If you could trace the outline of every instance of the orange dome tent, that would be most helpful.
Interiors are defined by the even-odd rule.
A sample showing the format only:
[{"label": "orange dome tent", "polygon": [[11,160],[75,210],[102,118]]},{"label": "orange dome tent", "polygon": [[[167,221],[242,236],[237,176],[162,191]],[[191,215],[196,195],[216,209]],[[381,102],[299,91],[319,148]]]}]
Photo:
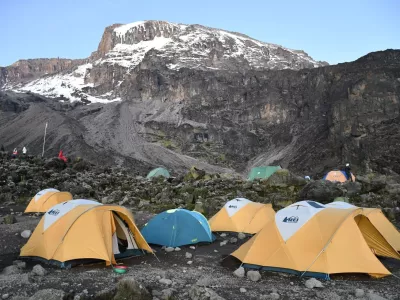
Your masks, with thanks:
[{"label": "orange dome tent", "polygon": [[265,204],[254,202],[244,198],[236,198],[226,203],[209,221],[211,231],[241,232],[245,233],[254,234],[263,228],[268,221],[273,220],[275,213],[270,204]]},{"label": "orange dome tent", "polygon": [[[324,178],[322,179],[334,182],[341,182],[343,183],[349,180],[347,177],[346,173],[343,171],[338,170],[334,170],[329,172],[324,176]],[[351,174],[353,182],[354,180],[355,182],[355,176],[352,174]]]},{"label": "orange dome tent", "polygon": [[[359,226],[369,226],[369,223],[370,222],[388,242],[393,248],[400,252],[400,232],[396,228],[386,217],[380,209],[376,208],[362,208],[361,214],[367,218],[369,222],[366,222],[364,217],[362,219],[361,215],[356,216],[356,220]],[[353,209],[357,207],[351,204],[344,202],[337,201],[325,205],[328,207],[332,207],[342,209]],[[385,253],[382,253],[377,250],[377,255],[386,256]]]},{"label": "orange dome tent", "polygon": [[[314,201],[302,201],[293,204],[277,212],[274,219],[266,224],[263,229],[237,250],[231,254],[242,262],[246,268],[254,268],[272,271],[287,272],[302,275],[328,279],[330,274],[341,273],[367,273],[375,277],[383,277],[391,274],[378,259],[371,250],[379,249],[391,257],[400,258],[399,254],[383,237],[373,225],[367,226],[358,226],[355,217],[363,213],[361,208],[344,209],[332,208]],[[373,243],[365,239],[365,235],[372,237]]]},{"label": "orange dome tent", "polygon": [[95,201],[80,199],[61,203],[51,208],[42,218],[27,243],[21,250],[20,257],[34,258],[57,264],[62,267],[68,267],[81,260],[103,260],[108,265],[116,263],[115,259],[122,257],[141,255],[144,251],[153,252],[136,226],[132,214],[126,208],[115,205],[103,205]]},{"label": "orange dome tent", "polygon": [[25,213],[34,212],[45,212],[55,205],[73,199],[73,196],[68,192],[61,192],[57,189],[49,188],[50,189],[45,189],[39,192],[32,198],[25,211]]}]

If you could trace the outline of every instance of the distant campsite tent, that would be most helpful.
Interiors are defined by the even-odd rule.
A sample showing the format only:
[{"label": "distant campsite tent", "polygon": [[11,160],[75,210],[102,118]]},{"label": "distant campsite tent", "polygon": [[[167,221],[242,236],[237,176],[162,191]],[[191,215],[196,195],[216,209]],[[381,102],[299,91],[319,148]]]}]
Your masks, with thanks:
[{"label": "distant campsite tent", "polygon": [[211,231],[242,232],[244,233],[255,234],[265,226],[267,222],[274,220],[275,213],[270,204],[265,204],[254,202],[244,198],[236,198],[226,203],[209,221]]},{"label": "distant campsite tent", "polygon": [[[341,209],[326,207],[318,202],[310,201],[302,201],[293,204],[281,210],[276,213],[274,222],[269,222],[263,229],[237,250],[231,254],[240,260],[245,268],[254,268],[272,271],[287,272],[307,276],[318,277],[328,279],[330,274],[341,273],[367,273],[375,277],[383,277],[391,274],[382,264],[370,249],[378,247],[392,257],[400,258],[400,256],[392,246],[381,236],[373,225],[359,227],[354,217],[362,213],[362,209],[355,208],[351,209]],[[374,236],[374,245],[368,244],[365,235]]]},{"label": "distant campsite tent", "polygon": [[27,243],[21,250],[20,257],[40,259],[50,263],[54,263],[62,267],[67,267],[83,260],[104,260],[107,265],[116,263],[114,260],[122,257],[140,255],[144,251],[153,252],[136,226],[130,211],[123,207],[114,205],[103,205],[95,201],[81,199],[60,203],[53,207],[44,215]]},{"label": "distant campsite tent", "polygon": [[211,242],[215,239],[211,232],[207,219],[200,213],[195,211],[191,211],[184,209],[171,209],[154,216],[144,227],[141,232],[148,243],[170,247],[176,247],[184,245],[195,244],[202,242]]},{"label": "distant campsite tent", "polygon": [[[360,215],[356,216],[356,220],[359,226],[367,226],[371,223],[388,242],[393,248],[400,252],[400,233],[392,223],[386,218],[381,209],[375,208],[362,208],[362,215],[366,217],[370,221],[368,222]],[[353,209],[357,207],[345,202],[333,202],[326,205],[328,207],[332,207],[344,209]],[[387,253],[380,253],[378,248],[375,254],[382,256],[388,256]],[[370,237],[364,237],[367,239]]]},{"label": "distant campsite tent", "polygon": [[252,168],[247,179],[251,181],[255,179],[266,179],[268,178],[278,170],[282,168],[279,166],[260,166],[262,167],[258,167]]},{"label": "distant campsite tent", "polygon": [[[334,170],[329,172],[322,178],[325,180],[331,181],[334,182],[345,182],[349,179],[344,171],[336,170]],[[352,173],[351,175],[354,182],[355,181],[355,177]]]},{"label": "distant campsite tent", "polygon": [[151,171],[149,173],[146,178],[149,179],[153,177],[164,176],[162,177],[168,178],[170,177],[170,173],[164,168],[159,167],[159,168],[154,169]]},{"label": "distant campsite tent", "polygon": [[45,189],[39,192],[32,198],[25,211],[25,213],[34,212],[45,212],[55,205],[73,199],[73,196],[68,192],[61,192],[57,189],[49,188],[50,189]]}]

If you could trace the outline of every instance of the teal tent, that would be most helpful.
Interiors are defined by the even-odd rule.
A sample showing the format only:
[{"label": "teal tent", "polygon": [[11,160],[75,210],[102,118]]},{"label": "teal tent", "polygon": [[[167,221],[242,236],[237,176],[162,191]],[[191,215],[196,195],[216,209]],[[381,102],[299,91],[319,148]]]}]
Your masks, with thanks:
[{"label": "teal tent", "polygon": [[261,179],[266,179],[268,178],[278,170],[282,168],[279,166],[262,166],[260,167],[256,167],[251,169],[250,174],[249,172],[248,180]]},{"label": "teal tent", "polygon": [[169,171],[164,168],[159,167],[159,168],[154,169],[151,171],[149,173],[146,178],[149,179],[153,177],[164,176],[165,178],[169,178],[170,176]]},{"label": "teal tent", "polygon": [[208,221],[201,213],[184,209],[171,209],[154,216],[144,227],[141,231],[142,235],[148,243],[153,244],[170,247],[176,247],[185,245],[196,244],[202,242],[207,242],[209,243],[215,240],[210,228]]}]

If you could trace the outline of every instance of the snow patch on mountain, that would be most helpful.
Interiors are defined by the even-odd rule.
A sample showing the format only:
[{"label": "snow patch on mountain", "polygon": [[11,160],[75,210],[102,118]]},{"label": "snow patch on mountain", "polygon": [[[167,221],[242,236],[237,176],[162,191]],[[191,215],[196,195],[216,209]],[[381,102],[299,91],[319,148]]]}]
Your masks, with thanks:
[{"label": "snow patch on mountain", "polygon": [[143,59],[147,52],[152,49],[162,49],[166,45],[172,42],[172,39],[168,38],[161,37],[157,37],[152,40],[146,41],[141,41],[138,43],[132,45],[128,44],[119,44],[115,45],[113,49],[107,53],[105,58],[97,61],[96,64],[104,64],[102,63],[111,64],[116,64],[126,68],[133,68],[139,64]]},{"label": "snow patch on mountain", "polygon": [[63,74],[59,74],[52,76],[46,76],[31,82],[22,87],[15,89],[20,92],[27,92],[27,91],[53,98],[66,98],[72,101],[81,101],[82,99],[86,99],[92,102],[108,103],[114,101],[120,101],[120,98],[109,99],[104,98],[110,95],[103,95],[95,97],[82,91],[83,88],[88,87],[93,87],[93,84],[85,84],[85,77],[92,67],[91,62],[77,67],[72,73]]}]

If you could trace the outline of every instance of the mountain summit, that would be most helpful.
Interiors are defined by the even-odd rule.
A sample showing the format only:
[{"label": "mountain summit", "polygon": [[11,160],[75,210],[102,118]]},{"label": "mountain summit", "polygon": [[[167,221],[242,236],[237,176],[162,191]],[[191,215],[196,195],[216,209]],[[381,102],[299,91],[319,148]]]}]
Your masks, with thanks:
[{"label": "mountain summit", "polygon": [[[242,34],[198,25],[189,25],[179,24],[162,21],[141,21],[124,25],[115,24],[106,28],[97,50],[86,60],[82,60],[67,71],[56,67],[53,74],[34,69],[39,75],[45,75],[33,81],[23,82],[19,77],[11,75],[19,72],[14,67],[12,72],[3,71],[3,89],[13,89],[19,91],[28,91],[51,97],[59,97],[74,100],[88,100],[92,102],[105,102],[122,100],[125,96],[120,91],[120,87],[135,69],[160,68],[167,68],[174,71],[184,68],[206,71],[213,71],[244,72],[248,70],[270,70],[316,68],[328,63],[315,61],[302,50],[292,50],[278,45],[262,42]],[[31,75],[26,78],[34,78],[39,76]]]}]

